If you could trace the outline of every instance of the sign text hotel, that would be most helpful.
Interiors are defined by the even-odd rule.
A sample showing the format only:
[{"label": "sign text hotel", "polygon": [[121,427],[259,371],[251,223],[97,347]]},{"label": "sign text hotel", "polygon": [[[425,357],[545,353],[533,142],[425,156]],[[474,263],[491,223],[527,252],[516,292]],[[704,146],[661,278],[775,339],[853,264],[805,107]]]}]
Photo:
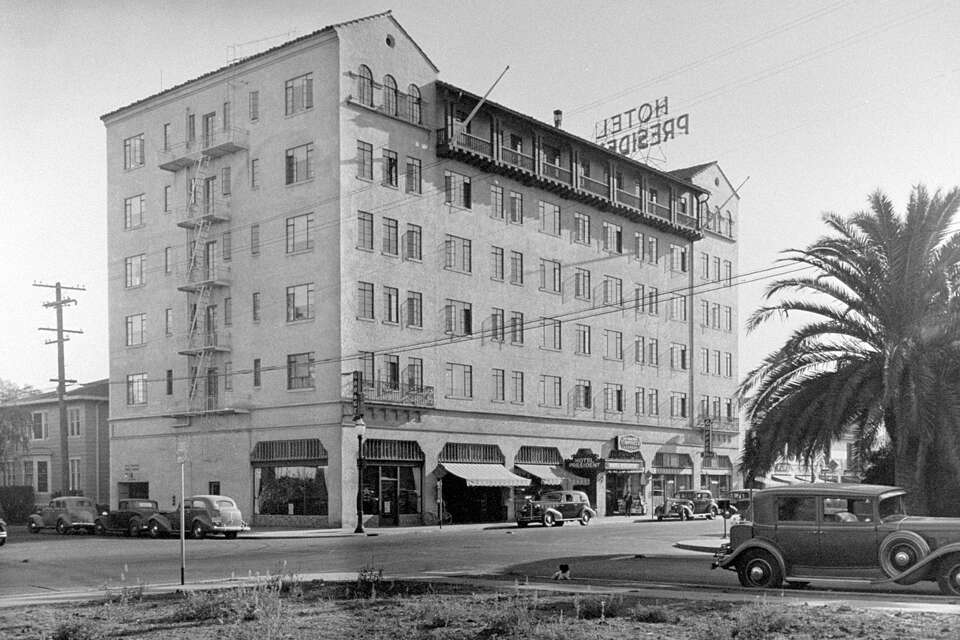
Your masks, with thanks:
[{"label": "sign text hotel", "polygon": [[595,139],[597,143],[624,155],[629,155],[663,143],[678,136],[689,134],[689,114],[685,113],[677,116],[670,116],[668,98],[665,96],[652,102],[648,102],[609,117],[595,124]]}]

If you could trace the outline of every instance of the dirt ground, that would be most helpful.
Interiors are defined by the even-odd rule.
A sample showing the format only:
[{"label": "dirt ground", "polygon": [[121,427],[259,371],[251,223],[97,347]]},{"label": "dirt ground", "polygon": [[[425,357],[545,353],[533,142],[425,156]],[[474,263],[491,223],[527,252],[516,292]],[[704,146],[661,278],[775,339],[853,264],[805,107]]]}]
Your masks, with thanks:
[{"label": "dirt ground", "polygon": [[85,640],[134,637],[147,640],[180,640],[206,638],[238,640],[307,639],[351,639],[382,640],[431,639],[622,640],[642,638],[712,640],[863,638],[880,640],[958,638],[955,615],[866,611],[843,607],[815,607],[785,604],[735,604],[685,600],[643,599],[627,596],[518,593],[508,589],[499,592],[447,585],[382,582],[375,577],[355,584],[305,583],[278,580],[251,587],[144,598],[134,589],[126,589],[101,602],[0,610],[0,639]]}]

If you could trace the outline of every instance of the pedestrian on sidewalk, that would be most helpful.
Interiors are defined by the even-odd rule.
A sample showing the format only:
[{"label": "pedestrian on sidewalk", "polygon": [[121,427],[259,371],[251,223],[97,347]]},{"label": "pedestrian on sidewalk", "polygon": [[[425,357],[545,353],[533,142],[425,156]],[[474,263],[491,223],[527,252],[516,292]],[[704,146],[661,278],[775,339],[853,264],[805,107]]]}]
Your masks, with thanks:
[{"label": "pedestrian on sidewalk", "polygon": [[625,497],[625,515],[630,516],[632,511],[633,499],[632,492],[628,491]]}]

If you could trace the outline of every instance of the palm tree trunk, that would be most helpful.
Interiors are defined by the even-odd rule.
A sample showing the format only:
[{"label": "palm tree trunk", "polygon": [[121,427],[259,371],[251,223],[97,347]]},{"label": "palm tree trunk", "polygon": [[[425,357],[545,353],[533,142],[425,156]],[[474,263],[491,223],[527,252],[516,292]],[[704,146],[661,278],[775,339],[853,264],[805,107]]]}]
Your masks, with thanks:
[{"label": "palm tree trunk", "polygon": [[914,436],[901,433],[897,439],[897,443],[895,451],[894,472],[895,484],[908,491],[905,500],[907,513],[911,515],[929,515],[929,505],[924,491],[918,477],[916,463],[920,445],[918,438]]}]

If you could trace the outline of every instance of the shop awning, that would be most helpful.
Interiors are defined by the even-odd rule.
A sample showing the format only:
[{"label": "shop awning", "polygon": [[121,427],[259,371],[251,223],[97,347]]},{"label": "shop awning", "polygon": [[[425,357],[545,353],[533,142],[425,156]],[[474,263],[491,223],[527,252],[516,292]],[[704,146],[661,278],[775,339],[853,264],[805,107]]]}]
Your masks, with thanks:
[{"label": "shop awning", "polygon": [[468,486],[507,487],[516,487],[529,486],[530,480],[514,474],[501,465],[494,464],[442,462],[438,466],[447,472],[465,480]]},{"label": "shop awning", "polygon": [[552,485],[558,485],[564,480],[569,480],[575,485],[585,485],[590,483],[589,479],[578,476],[567,470],[559,466],[527,464],[516,464],[515,467],[525,473],[533,477],[540,479],[543,484]]}]

